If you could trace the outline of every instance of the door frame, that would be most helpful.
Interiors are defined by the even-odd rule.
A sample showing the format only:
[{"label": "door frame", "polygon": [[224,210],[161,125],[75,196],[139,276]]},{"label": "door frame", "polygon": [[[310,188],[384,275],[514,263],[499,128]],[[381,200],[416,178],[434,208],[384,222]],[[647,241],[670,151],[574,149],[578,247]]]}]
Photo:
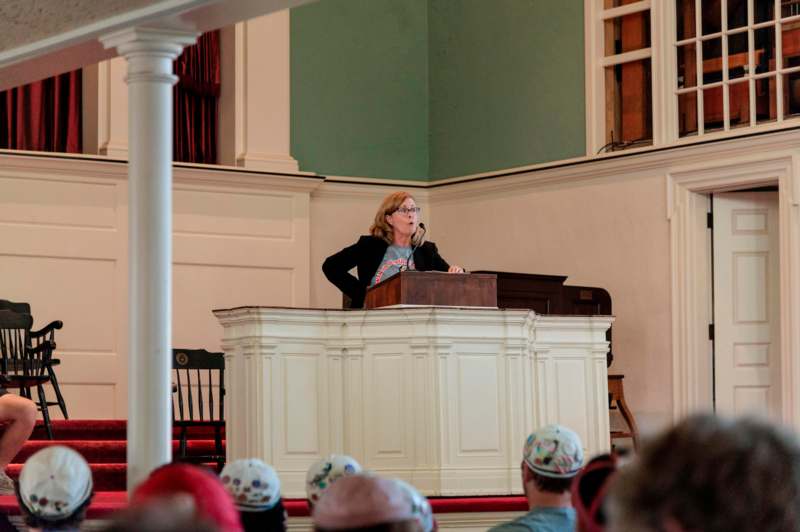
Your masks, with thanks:
[{"label": "door frame", "polygon": [[712,323],[711,291],[712,287],[710,235],[706,223],[710,194],[778,184],[779,229],[780,337],[781,410],[784,423],[800,429],[800,393],[795,391],[793,384],[800,385],[800,211],[800,151],[774,152],[771,157],[731,159],[722,165],[701,165],[677,168],[667,174],[667,217],[670,224],[673,381],[673,417],[676,422],[692,412],[713,410],[712,390],[711,347],[708,337],[708,324]]}]

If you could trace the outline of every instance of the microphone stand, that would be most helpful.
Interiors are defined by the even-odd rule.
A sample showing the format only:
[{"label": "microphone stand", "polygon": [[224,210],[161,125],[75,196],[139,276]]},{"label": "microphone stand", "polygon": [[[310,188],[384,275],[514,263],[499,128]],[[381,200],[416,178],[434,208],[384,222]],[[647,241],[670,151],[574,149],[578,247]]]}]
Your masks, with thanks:
[{"label": "microphone stand", "polygon": [[[409,263],[412,258],[414,253],[419,246],[419,243],[413,246],[411,251],[405,262],[406,262],[405,266],[399,271],[409,271]],[[426,232],[425,224],[420,222],[418,225],[421,230],[422,228],[422,235],[424,236]]]}]

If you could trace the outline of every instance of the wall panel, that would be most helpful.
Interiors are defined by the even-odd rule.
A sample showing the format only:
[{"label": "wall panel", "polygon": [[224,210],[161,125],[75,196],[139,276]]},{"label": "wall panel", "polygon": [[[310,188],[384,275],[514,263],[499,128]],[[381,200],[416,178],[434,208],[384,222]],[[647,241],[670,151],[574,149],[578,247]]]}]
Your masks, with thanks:
[{"label": "wall panel", "polygon": [[[88,160],[78,157],[51,158],[0,152],[0,298],[31,303],[37,327],[59,318],[65,325],[56,337],[61,365],[57,370],[72,418],[124,418],[127,414],[127,324],[128,247],[127,168],[124,162]],[[317,179],[237,171],[180,167],[175,170],[174,200],[173,341],[177,347],[220,349],[221,328],[210,310],[250,303],[295,306],[308,306],[309,192],[317,183]]]}]

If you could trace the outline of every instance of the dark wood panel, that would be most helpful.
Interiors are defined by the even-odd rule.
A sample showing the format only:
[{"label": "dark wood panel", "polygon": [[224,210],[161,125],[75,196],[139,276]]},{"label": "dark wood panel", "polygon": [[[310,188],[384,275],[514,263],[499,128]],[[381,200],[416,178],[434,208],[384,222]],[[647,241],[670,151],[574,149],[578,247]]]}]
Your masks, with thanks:
[{"label": "dark wood panel", "polygon": [[365,308],[370,309],[396,305],[416,305],[497,307],[497,293],[496,276],[487,274],[450,274],[439,272],[404,271],[368,289],[365,301]]},{"label": "dark wood panel", "polygon": [[[515,272],[480,271],[476,272],[497,275],[497,303],[499,308],[517,308],[530,309],[540,314],[581,315],[613,315],[611,295],[605,289],[597,287],[573,286],[564,284],[568,276],[519,273]],[[611,346],[607,358],[609,367],[613,357]],[[611,342],[612,331],[610,327],[606,334],[607,341]]]}]

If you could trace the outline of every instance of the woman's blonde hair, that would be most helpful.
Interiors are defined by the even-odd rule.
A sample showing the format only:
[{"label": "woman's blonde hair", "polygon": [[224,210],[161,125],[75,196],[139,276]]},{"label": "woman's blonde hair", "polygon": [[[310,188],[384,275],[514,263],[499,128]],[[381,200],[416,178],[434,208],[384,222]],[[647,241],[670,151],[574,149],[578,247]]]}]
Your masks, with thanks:
[{"label": "woman's blonde hair", "polygon": [[[411,194],[403,191],[398,191],[387,195],[383,200],[376,214],[372,225],[369,230],[371,235],[382,239],[391,245],[394,241],[393,229],[386,220],[386,216],[390,215],[397,211],[405,201],[409,198],[416,201]],[[419,246],[424,240],[424,231],[418,227],[411,239],[412,246]]]}]

